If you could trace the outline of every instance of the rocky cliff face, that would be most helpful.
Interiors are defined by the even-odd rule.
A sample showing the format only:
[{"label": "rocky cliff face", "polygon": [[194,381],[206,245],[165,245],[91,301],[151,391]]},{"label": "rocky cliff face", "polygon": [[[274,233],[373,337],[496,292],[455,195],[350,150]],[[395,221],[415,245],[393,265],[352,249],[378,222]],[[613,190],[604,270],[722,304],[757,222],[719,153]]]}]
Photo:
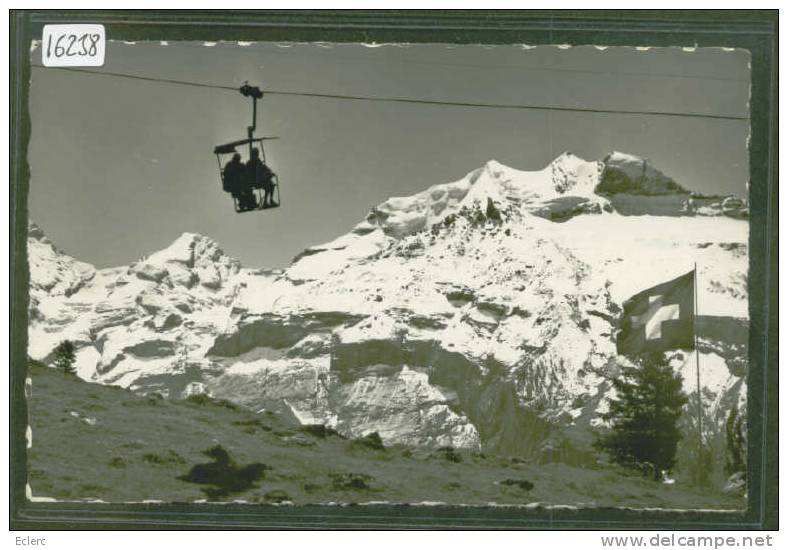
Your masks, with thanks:
[{"label": "rocky cliff face", "polygon": [[30,224],[28,232],[28,263],[30,275],[29,302],[29,314],[32,322],[40,320],[51,320],[55,312],[48,309],[48,305],[62,297],[70,296],[82,288],[94,278],[96,271],[94,267],[84,262],[80,262],[58,250],[37,225]]},{"label": "rocky cliff face", "polygon": [[[616,206],[617,190],[599,191],[612,165],[625,174],[638,162],[612,155],[599,162],[588,162],[566,153],[539,172],[518,171],[492,161],[458,181],[437,185],[411,197],[391,198],[375,208],[348,233],[328,243],[306,249],[282,273],[244,270],[206,237],[186,233],[167,248],[127,267],[97,270],[53,251],[39,231],[30,232],[31,293],[30,356],[45,360],[57,342],[66,337],[78,343],[78,374],[84,378],[179,397],[192,392],[206,392],[255,409],[278,409],[305,423],[325,423],[352,437],[377,430],[385,442],[480,448],[550,460],[590,461],[591,430],[597,426],[619,364],[614,337],[621,303],[635,292],[681,274],[698,264],[702,377],[709,435],[721,431],[727,409],[744,406],[747,359],[747,221],[723,215],[668,214],[646,201],[637,206],[645,215],[624,215]],[[684,374],[688,391],[694,391],[694,359],[678,349],[671,359]],[[641,169],[640,182],[652,179],[676,196],[685,196],[684,187],[672,188],[661,173]]]},{"label": "rocky cliff face", "polygon": [[646,159],[618,152],[613,152],[605,157],[601,163],[601,175],[595,192],[607,198],[615,211],[625,215],[692,216],[716,216],[723,215],[737,219],[746,219],[749,214],[747,202],[733,196],[707,196],[687,190],[674,180],[657,169]]}]

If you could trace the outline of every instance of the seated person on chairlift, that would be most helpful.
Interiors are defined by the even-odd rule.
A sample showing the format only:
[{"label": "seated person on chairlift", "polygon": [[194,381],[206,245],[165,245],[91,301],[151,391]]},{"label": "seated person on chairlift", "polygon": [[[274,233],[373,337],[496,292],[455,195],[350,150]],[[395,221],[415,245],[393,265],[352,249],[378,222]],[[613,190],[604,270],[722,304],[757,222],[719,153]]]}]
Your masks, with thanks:
[{"label": "seated person on chairlift", "polygon": [[224,191],[229,193],[235,197],[239,190],[244,171],[244,167],[242,163],[240,154],[235,153],[230,161],[224,165],[222,182]]},{"label": "seated person on chairlift", "polygon": [[251,153],[251,157],[246,166],[248,177],[251,181],[251,186],[258,189],[261,188],[264,190],[263,208],[273,207],[278,205],[273,199],[274,185],[273,180],[274,174],[261,160],[259,150],[255,147]]},{"label": "seated person on chairlift", "polygon": [[241,154],[235,153],[232,158],[225,166],[223,172],[223,187],[224,191],[229,192],[239,202],[239,206],[242,210],[246,210],[256,208],[257,204],[251,187],[247,182],[245,165],[241,162]]}]

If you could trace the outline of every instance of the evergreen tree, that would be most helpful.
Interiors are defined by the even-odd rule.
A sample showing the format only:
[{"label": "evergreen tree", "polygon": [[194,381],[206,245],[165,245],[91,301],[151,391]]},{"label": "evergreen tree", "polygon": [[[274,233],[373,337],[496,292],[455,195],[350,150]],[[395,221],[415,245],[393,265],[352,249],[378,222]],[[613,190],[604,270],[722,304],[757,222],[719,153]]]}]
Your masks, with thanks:
[{"label": "evergreen tree", "polygon": [[612,382],[617,392],[617,398],[610,399],[610,410],[601,417],[611,423],[611,431],[597,439],[596,446],[609,454],[614,461],[625,466],[637,468],[658,480],[662,478],[662,472],[671,470],[675,464],[677,447],[681,434],[677,424],[688,398],[682,389],[682,376],[673,372],[663,353],[649,353],[636,358],[636,366],[624,366],[620,377]]},{"label": "evergreen tree", "polygon": [[[679,467],[694,487],[708,487],[713,485],[713,479],[717,465],[715,461],[715,456],[721,456],[721,451],[714,452],[714,438],[711,418],[704,416],[702,422],[706,436],[701,440],[698,435],[699,429],[697,414],[698,409],[698,392],[692,392],[688,397],[688,403],[685,409],[685,414],[680,424],[683,433],[690,434],[686,443],[682,448],[681,457],[679,461]],[[711,402],[714,396],[704,389],[704,394],[702,402]]]},{"label": "evergreen tree", "polygon": [[708,487],[712,486],[713,476],[715,469],[714,453],[710,445],[705,441],[701,443],[697,437],[692,437],[687,454],[687,461],[685,465],[685,471],[688,476],[688,480],[693,486],[700,487]]},{"label": "evergreen tree", "polygon": [[743,417],[738,416],[738,411],[735,405],[729,413],[726,424],[726,455],[725,470],[727,475],[731,475],[738,472],[746,472],[746,443],[743,424]]},{"label": "evergreen tree", "polygon": [[53,362],[55,367],[63,370],[64,374],[73,374],[75,371],[73,364],[75,361],[75,348],[73,343],[68,340],[62,340],[55,349]]}]

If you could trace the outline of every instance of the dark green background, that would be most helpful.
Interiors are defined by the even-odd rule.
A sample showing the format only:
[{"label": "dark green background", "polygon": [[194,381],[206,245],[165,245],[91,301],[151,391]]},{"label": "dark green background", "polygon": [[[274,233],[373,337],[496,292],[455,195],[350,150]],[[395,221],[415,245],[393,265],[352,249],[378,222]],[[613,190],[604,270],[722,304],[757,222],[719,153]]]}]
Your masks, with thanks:
[{"label": "dark green background", "polygon": [[[777,309],[778,199],[777,11],[384,11],[262,11],[248,12],[170,11],[18,11],[11,11],[10,56],[11,111],[10,215],[11,229],[11,370],[11,473],[10,512],[12,529],[208,529],[320,528],[351,529],[431,528],[632,529],[776,529],[778,525],[778,313]],[[57,503],[30,503],[25,500],[26,465],[25,450],[26,407],[24,396],[27,338],[27,291],[26,234],[29,169],[26,160],[30,126],[28,98],[30,40],[40,37],[44,23],[103,23],[109,39],[389,42],[576,44],[737,47],[752,52],[752,79],[750,165],[750,310],[749,437],[748,510],[744,513],[652,512],[611,509],[579,510],[531,510],[496,508],[382,506],[322,507],[219,506],[186,504],[128,505]]]}]

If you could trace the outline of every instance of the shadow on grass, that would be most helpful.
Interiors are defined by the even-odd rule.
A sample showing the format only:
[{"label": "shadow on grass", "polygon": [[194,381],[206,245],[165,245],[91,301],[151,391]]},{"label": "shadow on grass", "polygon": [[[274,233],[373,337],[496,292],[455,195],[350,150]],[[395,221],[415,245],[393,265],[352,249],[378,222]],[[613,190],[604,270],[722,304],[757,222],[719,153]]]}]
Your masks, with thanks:
[{"label": "shadow on grass", "polygon": [[213,462],[194,465],[188,473],[177,478],[183,481],[210,486],[201,489],[209,499],[220,499],[235,494],[243,492],[255,486],[255,482],[263,478],[265,472],[269,467],[261,463],[254,463],[241,467],[236,464],[227,451],[220,444],[204,451],[205,455],[213,459]]}]

